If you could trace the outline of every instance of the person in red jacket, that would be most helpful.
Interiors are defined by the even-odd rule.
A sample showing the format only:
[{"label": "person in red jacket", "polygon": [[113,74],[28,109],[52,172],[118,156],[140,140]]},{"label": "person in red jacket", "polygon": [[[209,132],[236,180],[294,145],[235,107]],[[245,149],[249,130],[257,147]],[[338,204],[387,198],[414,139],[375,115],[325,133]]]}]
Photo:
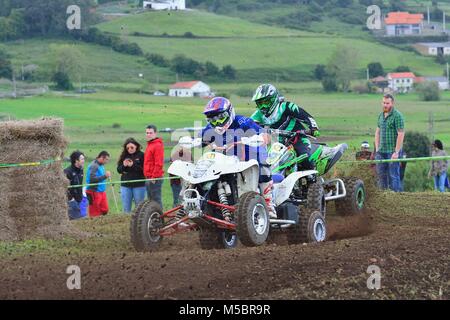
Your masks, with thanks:
[{"label": "person in red jacket", "polygon": [[[162,139],[157,137],[157,130],[156,126],[152,125],[148,125],[146,129],[146,133],[147,147],[145,151],[144,160],[144,175],[146,179],[158,179],[164,177],[164,145]],[[163,180],[154,180],[152,181],[147,181],[146,184],[148,198],[160,204],[162,209],[162,196],[161,198]]]}]

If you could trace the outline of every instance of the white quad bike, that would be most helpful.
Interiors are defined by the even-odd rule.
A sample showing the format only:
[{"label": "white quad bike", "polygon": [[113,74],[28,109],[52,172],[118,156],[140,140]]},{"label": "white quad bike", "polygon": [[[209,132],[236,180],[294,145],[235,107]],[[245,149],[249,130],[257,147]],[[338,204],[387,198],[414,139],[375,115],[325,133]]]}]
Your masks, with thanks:
[{"label": "white quad bike", "polygon": [[[201,248],[208,249],[235,248],[238,240],[246,246],[258,246],[265,243],[271,229],[286,229],[289,244],[324,241],[326,237],[326,227],[324,214],[315,202],[311,207],[307,203],[312,193],[317,198],[317,188],[309,192],[308,187],[316,183],[318,171],[312,170],[292,173],[274,186],[274,201],[277,212],[277,219],[270,219],[265,199],[261,196],[258,188],[259,166],[257,160],[241,161],[237,156],[227,156],[220,152],[207,152],[195,163],[177,160],[169,167],[168,172],[181,178],[183,187],[181,194],[182,201],[180,206],[163,213],[162,209],[156,202],[146,201],[140,204],[133,213],[130,225],[131,241],[137,251],[149,251],[158,248],[163,238],[176,233],[195,230],[199,231],[199,240]],[[249,138],[243,137],[239,143],[255,147],[264,144],[262,136],[255,135]],[[185,148],[201,147],[201,140],[183,136],[179,143]],[[336,184],[336,195],[328,194],[327,198],[345,197],[345,189],[343,185]],[[322,191],[321,196],[326,197]]]}]

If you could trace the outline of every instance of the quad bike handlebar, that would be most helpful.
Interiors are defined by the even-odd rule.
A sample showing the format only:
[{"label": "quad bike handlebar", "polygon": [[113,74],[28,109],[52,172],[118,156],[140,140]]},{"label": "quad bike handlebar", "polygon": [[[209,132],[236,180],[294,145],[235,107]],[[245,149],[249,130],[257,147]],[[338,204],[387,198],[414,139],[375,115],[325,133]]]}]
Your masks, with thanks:
[{"label": "quad bike handlebar", "polygon": [[309,138],[315,140],[317,140],[317,138],[312,135],[310,131],[304,130],[299,130],[294,132],[292,131],[283,130],[275,129],[268,129],[268,133],[273,134],[277,134],[282,137],[289,138],[291,139],[301,135],[307,136]]}]

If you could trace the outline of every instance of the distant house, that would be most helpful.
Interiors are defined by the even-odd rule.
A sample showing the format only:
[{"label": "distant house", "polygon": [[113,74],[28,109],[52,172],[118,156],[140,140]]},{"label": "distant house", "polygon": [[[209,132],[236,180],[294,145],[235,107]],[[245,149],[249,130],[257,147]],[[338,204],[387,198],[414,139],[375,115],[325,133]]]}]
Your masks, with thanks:
[{"label": "distant house", "polygon": [[422,33],[423,23],[423,14],[411,14],[407,12],[390,12],[384,20],[386,35],[389,36],[415,35],[419,35]]},{"label": "distant house", "polygon": [[423,55],[439,56],[450,55],[450,42],[436,43],[438,42],[432,42],[428,43],[417,43],[413,46]]},{"label": "distant house", "polygon": [[169,96],[176,97],[208,97],[212,95],[210,87],[206,84],[200,81],[190,81],[188,82],[177,82],[171,86],[169,92]]},{"label": "distant house", "polygon": [[411,72],[400,72],[396,73],[388,73],[386,77],[388,81],[388,88],[395,92],[405,93],[411,91],[415,82],[416,78],[415,74]]},{"label": "distant house", "polygon": [[151,1],[144,1],[143,4],[143,8],[145,9],[158,10],[184,10],[186,9],[185,0],[153,0]]},{"label": "distant house", "polygon": [[425,81],[436,82],[437,82],[438,85],[440,90],[448,90],[450,89],[449,85],[449,81],[446,77],[440,76],[442,77],[425,77]]},{"label": "distant house", "polygon": [[389,82],[386,78],[382,76],[380,76],[370,79],[371,84],[376,87],[379,89],[377,91],[380,93],[384,93],[387,91],[388,91]]}]

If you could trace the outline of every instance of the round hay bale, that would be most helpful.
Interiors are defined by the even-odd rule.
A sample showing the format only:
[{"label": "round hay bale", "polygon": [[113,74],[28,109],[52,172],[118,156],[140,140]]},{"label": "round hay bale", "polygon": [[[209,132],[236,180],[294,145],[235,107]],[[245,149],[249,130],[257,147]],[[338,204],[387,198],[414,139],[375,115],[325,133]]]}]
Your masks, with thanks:
[{"label": "round hay bale", "polygon": [[[64,175],[61,163],[58,161],[47,165],[6,168],[0,168],[0,240],[12,240],[32,238],[37,237],[58,238],[72,232],[70,227],[67,212],[67,187],[69,183]],[[63,119],[42,119],[30,121],[9,121],[0,123],[0,163],[26,163],[52,159],[62,158],[67,142],[63,134]]]}]

